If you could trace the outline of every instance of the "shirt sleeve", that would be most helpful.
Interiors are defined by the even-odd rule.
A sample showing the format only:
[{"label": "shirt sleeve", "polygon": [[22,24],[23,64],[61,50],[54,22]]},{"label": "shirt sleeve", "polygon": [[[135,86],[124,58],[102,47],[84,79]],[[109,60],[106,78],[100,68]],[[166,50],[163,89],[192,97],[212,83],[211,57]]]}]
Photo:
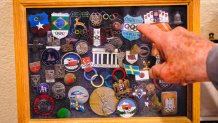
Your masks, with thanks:
[{"label": "shirt sleeve", "polygon": [[212,48],[208,55],[206,64],[208,77],[209,77],[210,81],[212,81],[212,82],[218,91],[218,46],[215,46],[217,47]]}]

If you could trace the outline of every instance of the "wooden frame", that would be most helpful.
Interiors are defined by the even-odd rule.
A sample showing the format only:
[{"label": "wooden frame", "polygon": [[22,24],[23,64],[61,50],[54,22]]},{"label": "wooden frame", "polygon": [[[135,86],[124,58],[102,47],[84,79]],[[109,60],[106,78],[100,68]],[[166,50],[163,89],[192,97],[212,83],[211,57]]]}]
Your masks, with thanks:
[{"label": "wooden frame", "polygon": [[29,84],[28,69],[28,60],[27,37],[27,31],[26,12],[26,8],[57,8],[62,7],[66,8],[73,7],[93,7],[100,6],[98,7],[111,6],[140,6],[175,5],[187,5],[188,13],[188,29],[197,33],[199,33],[200,29],[200,17],[199,13],[200,9],[200,1],[198,0],[137,0],[94,0],[90,1],[84,0],[39,0],[14,0],[14,12],[15,46],[16,73],[17,87],[17,92],[18,114],[18,119],[19,123],[36,122],[55,122],[59,123],[64,122],[68,123],[73,122],[97,122],[101,123],[106,122],[135,122],[156,123],[160,122],[173,123],[177,122],[178,123],[196,123],[200,122],[200,84],[198,83],[188,86],[188,98],[187,117],[151,117],[131,118],[127,119],[121,118],[91,118],[61,119],[31,119],[30,116]]}]

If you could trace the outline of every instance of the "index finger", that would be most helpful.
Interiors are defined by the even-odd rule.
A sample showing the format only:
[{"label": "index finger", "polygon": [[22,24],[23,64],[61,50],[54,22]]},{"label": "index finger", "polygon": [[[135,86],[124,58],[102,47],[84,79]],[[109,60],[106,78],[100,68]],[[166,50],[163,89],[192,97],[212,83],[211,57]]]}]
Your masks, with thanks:
[{"label": "index finger", "polygon": [[153,43],[158,44],[160,43],[163,37],[165,32],[163,32],[160,28],[155,25],[145,24],[141,24],[137,26],[137,30],[140,32]]}]

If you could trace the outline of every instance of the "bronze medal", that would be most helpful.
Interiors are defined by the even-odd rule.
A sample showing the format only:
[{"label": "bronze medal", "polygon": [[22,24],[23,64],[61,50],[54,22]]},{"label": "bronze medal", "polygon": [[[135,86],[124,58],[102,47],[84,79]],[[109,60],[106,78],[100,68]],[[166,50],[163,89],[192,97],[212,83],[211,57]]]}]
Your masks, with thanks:
[{"label": "bronze medal", "polygon": [[94,112],[99,115],[103,116],[107,116],[111,114],[116,111],[116,108],[118,101],[115,95],[115,91],[114,93],[113,89],[106,87],[101,87],[96,89],[92,92],[92,93],[90,97],[90,106],[93,112]]}]

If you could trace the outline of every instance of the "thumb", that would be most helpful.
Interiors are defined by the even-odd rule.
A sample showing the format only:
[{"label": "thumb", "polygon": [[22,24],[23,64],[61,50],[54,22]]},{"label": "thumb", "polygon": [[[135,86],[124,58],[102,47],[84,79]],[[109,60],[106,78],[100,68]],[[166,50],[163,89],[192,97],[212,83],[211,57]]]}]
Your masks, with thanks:
[{"label": "thumb", "polygon": [[163,80],[161,73],[161,71],[166,65],[165,61],[164,63],[155,65],[149,70],[149,74],[150,78],[155,79],[159,79]]}]

